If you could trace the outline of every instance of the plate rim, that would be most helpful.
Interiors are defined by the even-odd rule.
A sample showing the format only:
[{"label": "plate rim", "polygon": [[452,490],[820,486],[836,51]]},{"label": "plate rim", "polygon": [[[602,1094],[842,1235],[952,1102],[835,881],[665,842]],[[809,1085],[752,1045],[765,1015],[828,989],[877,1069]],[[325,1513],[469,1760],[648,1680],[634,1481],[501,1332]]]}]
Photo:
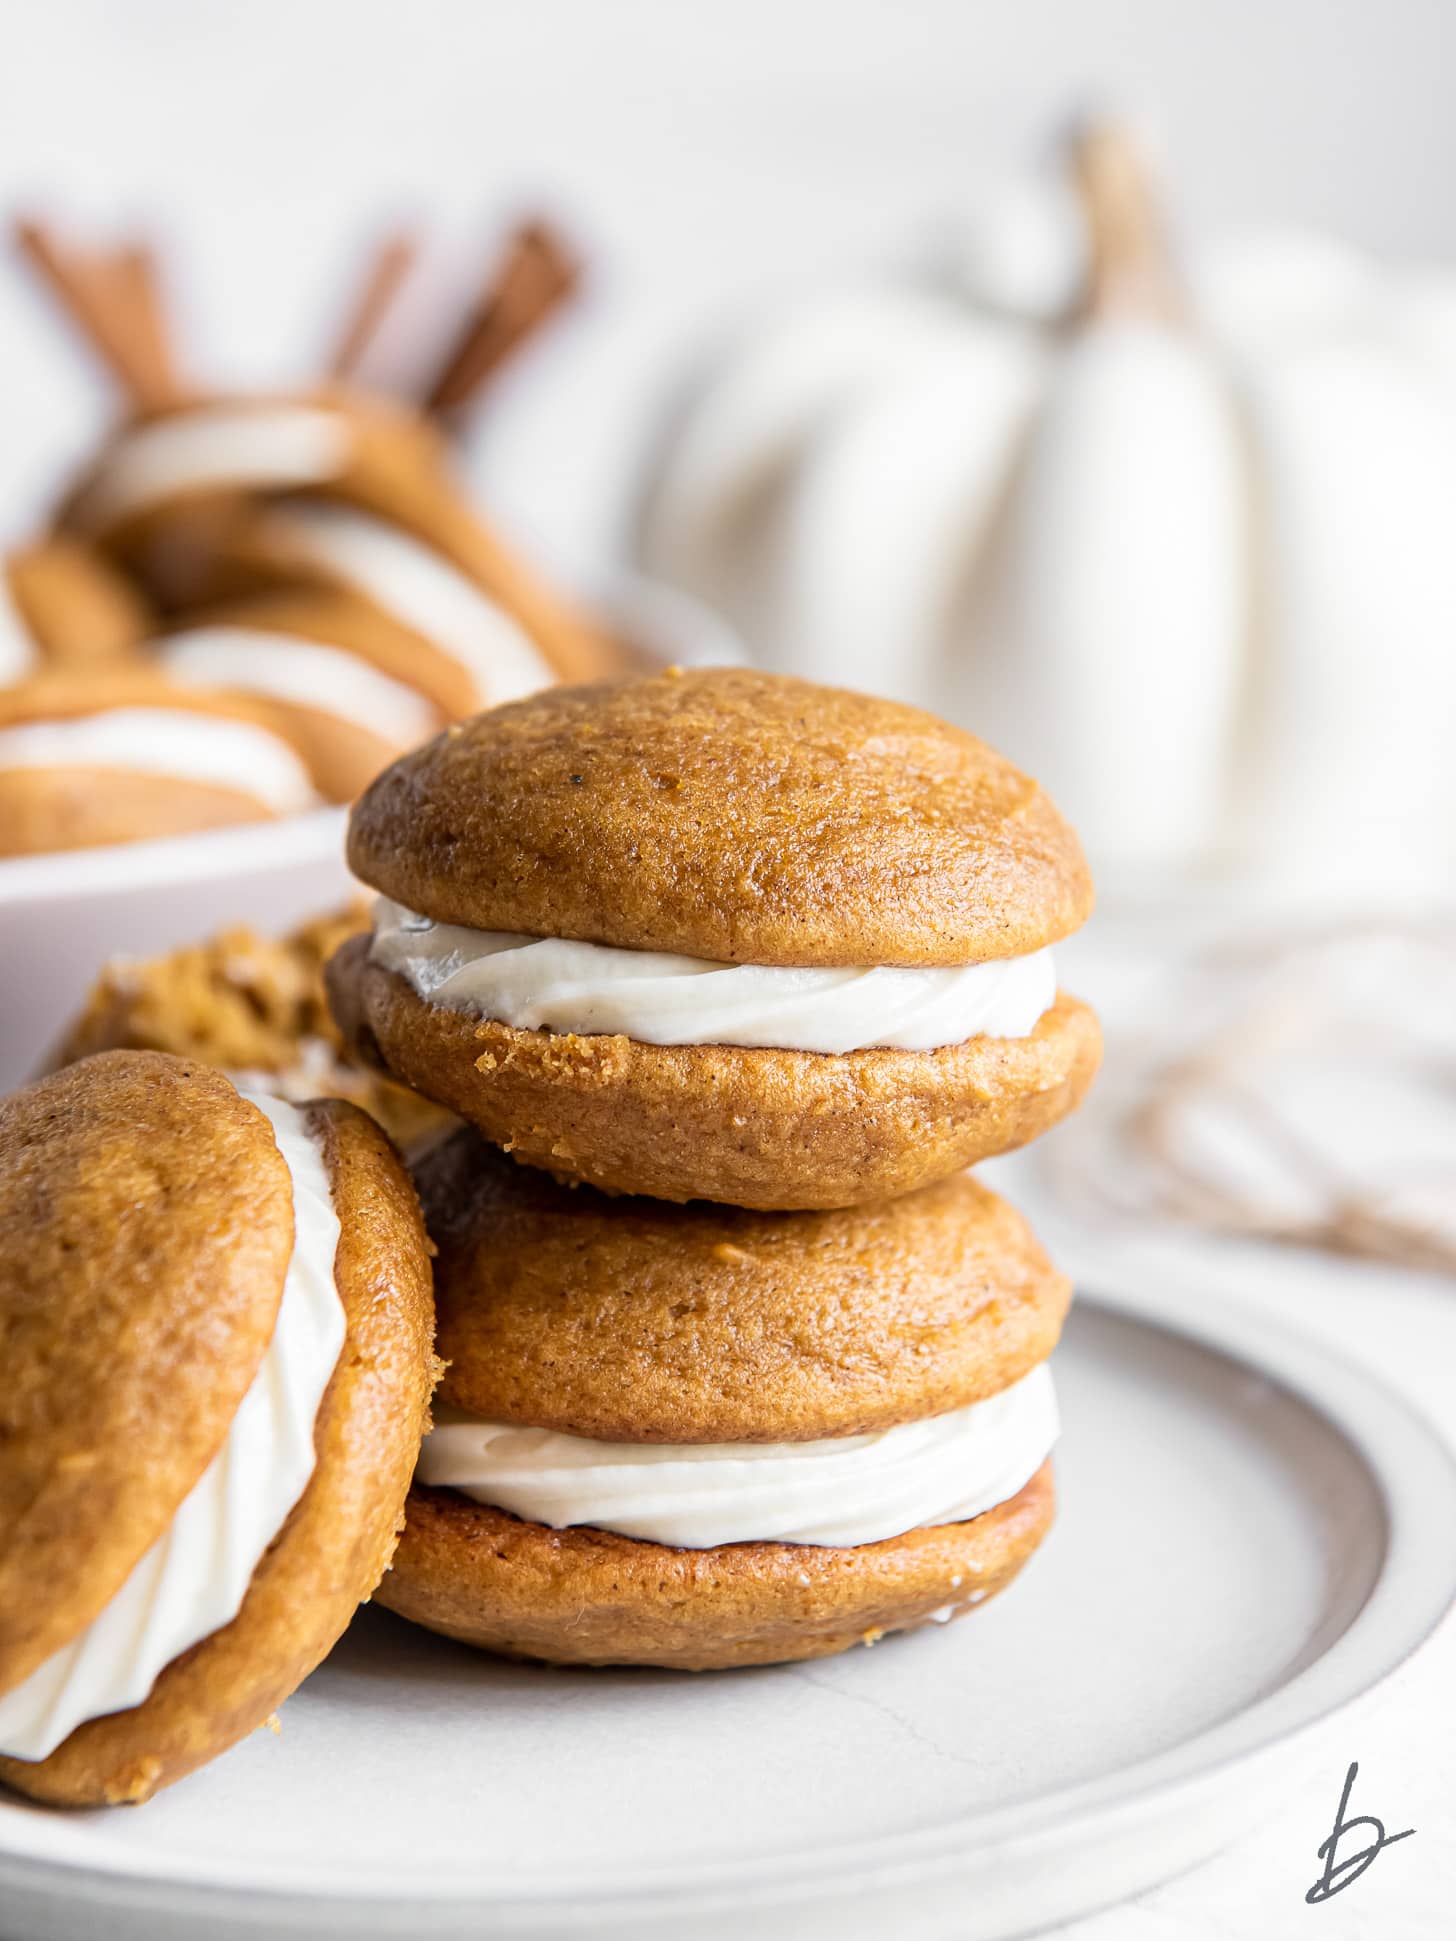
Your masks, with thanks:
[{"label": "plate rim", "polygon": [[[824,1844],[765,1857],[746,1872],[740,1862],[661,1863],[572,1882],[540,1875],[492,1885],[487,1865],[401,1882],[391,1869],[352,1868],[348,1884],[308,1878],[302,1867],[284,1864],[267,1884],[218,1871],[214,1858],[159,1867],[154,1854],[113,1853],[93,1862],[72,1852],[78,1820],[0,1798],[0,1883],[87,1898],[110,1892],[263,1909],[345,1910],[361,1904],[380,1914],[426,1909],[536,1918],[591,1913],[659,1918],[679,1903],[715,1908],[802,1900],[819,1891],[879,1883],[910,1868],[919,1880],[967,1870],[990,1848],[1007,1864],[1074,1832],[1079,1842],[1121,1839],[1183,1807],[1196,1811],[1198,1790],[1296,1744],[1390,1678],[1451,1622],[1456,1604],[1456,1449],[1419,1408],[1384,1381],[1297,1328],[1270,1321],[1255,1305],[1231,1300],[1185,1312],[1175,1296],[1123,1288],[1078,1289],[1078,1302],[1219,1354],[1274,1383],[1321,1418],[1353,1448],[1381,1497],[1386,1527],[1385,1550],[1374,1585],[1344,1630],[1310,1664],[1251,1704],[1151,1756],[1028,1800],[840,1846]],[[47,1830],[38,1853],[24,1836],[39,1828]]]}]

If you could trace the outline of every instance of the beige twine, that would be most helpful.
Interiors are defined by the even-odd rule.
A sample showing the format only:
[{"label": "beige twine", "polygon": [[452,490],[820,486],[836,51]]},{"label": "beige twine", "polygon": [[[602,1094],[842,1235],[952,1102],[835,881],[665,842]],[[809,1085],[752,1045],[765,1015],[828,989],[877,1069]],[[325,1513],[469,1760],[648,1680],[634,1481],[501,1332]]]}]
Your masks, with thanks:
[{"label": "beige twine", "polygon": [[[1110,1062],[1132,1067],[1136,1075],[1121,1100],[1108,1102],[1055,1157],[1060,1183],[1103,1202],[1178,1219],[1218,1231],[1456,1276],[1456,1232],[1391,1206],[1389,1185],[1352,1183],[1257,1089],[1256,1078],[1283,1051],[1351,1056],[1351,1024],[1318,974],[1330,951],[1347,952],[1364,944],[1409,945],[1433,964],[1449,972],[1450,1007],[1423,1045],[1419,1003],[1402,1007],[1400,990],[1391,993],[1383,1031],[1362,1017],[1360,1050],[1369,1067],[1420,1086],[1451,1110],[1456,1133],[1456,1071],[1449,1039],[1437,1036],[1456,1016],[1456,932],[1447,926],[1382,924],[1275,941],[1253,950],[1212,952],[1188,965],[1169,993],[1168,1017],[1188,1016],[1199,980],[1237,991],[1234,1010],[1215,1027],[1167,1052],[1120,1046]],[[1305,1215],[1280,1206],[1253,1186],[1230,1182],[1189,1153],[1180,1132],[1194,1109],[1212,1106],[1238,1132],[1253,1159],[1252,1174],[1295,1179],[1316,1205]],[[1456,1175],[1435,1179],[1456,1224]]]}]

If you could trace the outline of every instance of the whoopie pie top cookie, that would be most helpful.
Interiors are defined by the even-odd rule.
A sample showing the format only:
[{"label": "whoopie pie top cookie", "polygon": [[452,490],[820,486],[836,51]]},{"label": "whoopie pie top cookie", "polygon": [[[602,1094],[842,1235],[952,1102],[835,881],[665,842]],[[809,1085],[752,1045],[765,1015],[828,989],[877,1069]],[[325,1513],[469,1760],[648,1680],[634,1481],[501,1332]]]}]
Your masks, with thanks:
[{"label": "whoopie pie top cookie", "polygon": [[1078,1102],[1096,1067],[1101,1043],[1091,1012],[1057,989],[1049,947],[1086,917],[1092,890],[1078,841],[1039,788],[973,737],[913,709],[766,673],[719,670],[632,678],[540,694],[452,729],[381,774],[353,810],[348,857],[357,875],[382,892],[372,944],[351,943],[330,966],[330,1001],[360,1053],[454,1110],[526,1162],[615,1191],[770,1208],[835,1207],[902,1192],[1033,1138]]},{"label": "whoopie pie top cookie", "polygon": [[133,654],[148,630],[147,606],[127,580],[90,547],[57,534],[10,552],[0,564],[0,684],[11,683],[47,665],[98,666]]},{"label": "whoopie pie top cookie", "polygon": [[912,707],[781,676],[734,668],[625,678],[549,692],[479,717],[394,765],[365,795],[350,826],[349,859],[357,874],[395,901],[438,922],[736,964],[793,967],[946,967],[1024,956],[1060,939],[1084,922],[1093,902],[1090,877],[1077,838],[1039,787],[976,738]]},{"label": "whoopie pie top cookie", "polygon": [[369,1118],[337,1100],[304,1107],[241,1092],[217,1071],[163,1054],[116,1051],[73,1065],[0,1103],[0,1520],[0,1780],[41,1799],[74,1805],[139,1800],[205,1762],[266,1719],[331,1646],[389,1561],[434,1377],[428,1256],[417,1204],[394,1151]]}]

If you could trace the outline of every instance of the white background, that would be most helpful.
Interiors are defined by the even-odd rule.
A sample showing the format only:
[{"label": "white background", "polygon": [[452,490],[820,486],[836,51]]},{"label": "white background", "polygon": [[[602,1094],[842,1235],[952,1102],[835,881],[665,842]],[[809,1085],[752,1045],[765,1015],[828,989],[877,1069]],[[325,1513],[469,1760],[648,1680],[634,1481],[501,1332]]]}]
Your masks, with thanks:
[{"label": "white background", "polygon": [[[89,222],[143,215],[165,229],[172,247],[174,304],[195,374],[209,379],[306,379],[329,337],[359,246],[391,215],[428,217],[456,274],[486,260],[490,239],[513,212],[542,203],[571,225],[596,264],[592,300],[504,385],[479,423],[472,457],[497,513],[586,563],[611,549],[650,411],[703,333],[767,295],[907,252],[952,214],[977,180],[1044,152],[1058,118],[1091,99],[1136,107],[1158,132],[1187,233],[1269,220],[1322,224],[1394,253],[1456,253],[1456,129],[1449,109],[1456,8],[1435,0],[757,0],[283,0],[4,0],[8,53],[0,68],[0,207],[39,206]],[[53,321],[5,266],[0,289],[4,435],[0,440],[0,531],[14,529],[93,427],[103,396]]]}]

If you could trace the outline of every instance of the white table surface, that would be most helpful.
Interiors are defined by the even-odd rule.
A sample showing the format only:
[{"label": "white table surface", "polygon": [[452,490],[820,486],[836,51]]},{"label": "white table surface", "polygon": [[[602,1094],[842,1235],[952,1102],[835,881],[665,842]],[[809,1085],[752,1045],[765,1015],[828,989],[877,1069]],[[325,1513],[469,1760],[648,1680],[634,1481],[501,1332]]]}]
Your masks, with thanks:
[{"label": "white table surface", "polygon": [[[1450,1621],[1389,1683],[1318,1733],[1326,1751],[1320,1783],[1210,1862],[1127,1903],[1057,1931],[1074,1941],[1264,1941],[1311,1932],[1324,1941],[1418,1941],[1456,1933],[1456,1624]],[[1088,1287],[1158,1277],[1194,1302],[1232,1301],[1262,1306],[1282,1325],[1316,1331],[1325,1345],[1356,1359],[1406,1398],[1456,1446],[1456,1280],[1333,1258],[1326,1255],[1069,1212],[1049,1193],[1045,1145],[986,1169],[988,1180],[1017,1200],[1060,1265]],[[1109,1028],[1109,1057],[1116,1058],[1119,1015],[1153,951],[1170,952],[1206,925],[1164,926],[1109,915],[1063,955],[1063,982],[1098,1005]],[[1347,1766],[1357,1759],[1360,1769],[1348,1812],[1376,1814],[1390,1833],[1412,1826],[1416,1836],[1381,1853],[1366,1873],[1337,1896],[1312,1909],[1303,1898],[1322,1868],[1316,1850],[1331,1832]],[[1356,1833],[1340,1852],[1357,1851],[1363,1837]]]}]

